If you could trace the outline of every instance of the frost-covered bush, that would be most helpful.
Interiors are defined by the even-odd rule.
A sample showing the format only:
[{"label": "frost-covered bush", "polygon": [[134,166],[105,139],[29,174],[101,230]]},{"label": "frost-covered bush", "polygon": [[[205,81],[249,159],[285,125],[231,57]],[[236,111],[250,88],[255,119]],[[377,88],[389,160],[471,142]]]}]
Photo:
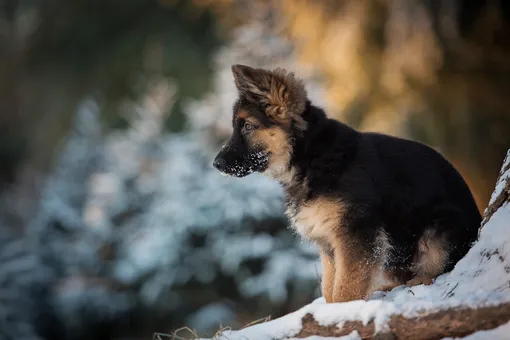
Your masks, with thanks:
[{"label": "frost-covered bush", "polygon": [[95,239],[101,237],[96,231],[87,227],[82,215],[82,210],[88,194],[86,182],[88,178],[101,168],[103,159],[101,137],[101,131],[98,121],[99,109],[93,100],[87,100],[77,109],[75,127],[74,131],[64,143],[54,171],[46,181],[46,185],[41,195],[39,212],[28,230],[33,234],[39,245],[38,249],[43,258],[56,270],[57,274],[62,277],[79,274],[85,271],[95,274],[98,268],[94,248],[98,244]]},{"label": "frost-covered bush", "polygon": [[51,336],[56,339],[59,327],[58,321],[53,312],[50,294],[54,277],[52,271],[41,262],[37,254],[33,252],[33,247],[27,240],[22,238],[5,225],[0,228],[0,339],[17,339],[28,340],[41,339],[41,335]]}]

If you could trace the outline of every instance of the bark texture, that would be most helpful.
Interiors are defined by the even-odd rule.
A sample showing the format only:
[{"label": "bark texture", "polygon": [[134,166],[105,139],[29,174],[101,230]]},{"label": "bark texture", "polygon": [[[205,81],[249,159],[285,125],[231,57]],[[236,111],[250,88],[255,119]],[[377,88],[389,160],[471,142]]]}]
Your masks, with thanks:
[{"label": "bark texture", "polygon": [[468,335],[477,331],[493,329],[510,321],[510,304],[506,303],[497,306],[477,308],[478,309],[464,308],[446,309],[431,313],[425,313],[421,316],[410,318],[400,315],[391,317],[385,330],[376,333],[374,323],[370,322],[365,325],[359,321],[347,321],[341,328],[334,326],[320,326],[310,313],[303,317],[303,324],[301,332],[295,338],[304,338],[314,335],[326,337],[338,337],[347,335],[357,330],[362,339],[392,340],[397,339],[432,340],[448,337],[459,337]]}]

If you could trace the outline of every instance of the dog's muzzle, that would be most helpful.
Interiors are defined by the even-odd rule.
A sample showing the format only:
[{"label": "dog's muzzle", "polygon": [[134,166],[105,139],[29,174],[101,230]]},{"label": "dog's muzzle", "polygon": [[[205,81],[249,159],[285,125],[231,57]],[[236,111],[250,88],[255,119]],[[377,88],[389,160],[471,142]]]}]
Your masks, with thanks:
[{"label": "dog's muzzle", "polygon": [[214,160],[213,162],[213,166],[218,170],[221,172],[224,172],[226,168],[227,163],[226,162],[220,155],[217,155]]}]

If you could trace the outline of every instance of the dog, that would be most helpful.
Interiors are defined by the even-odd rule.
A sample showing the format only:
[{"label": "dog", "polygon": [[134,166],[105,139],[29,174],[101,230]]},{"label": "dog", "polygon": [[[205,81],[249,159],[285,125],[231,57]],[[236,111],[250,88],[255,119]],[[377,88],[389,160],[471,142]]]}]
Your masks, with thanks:
[{"label": "dog", "polygon": [[302,80],[283,68],[268,70],[238,64],[231,67],[239,97],[233,108],[233,133],[212,162],[214,167],[222,173],[240,178],[258,172],[280,182],[285,194],[286,213],[295,231],[307,240],[317,245],[323,269],[321,284],[322,293],[327,303],[367,299],[374,291],[387,291],[397,286],[408,285],[430,284],[440,275],[451,270],[466,253],[477,238],[481,216],[470,190],[460,174],[440,153],[422,143],[373,132],[361,132],[339,121],[328,117],[323,109],[310,103]]}]

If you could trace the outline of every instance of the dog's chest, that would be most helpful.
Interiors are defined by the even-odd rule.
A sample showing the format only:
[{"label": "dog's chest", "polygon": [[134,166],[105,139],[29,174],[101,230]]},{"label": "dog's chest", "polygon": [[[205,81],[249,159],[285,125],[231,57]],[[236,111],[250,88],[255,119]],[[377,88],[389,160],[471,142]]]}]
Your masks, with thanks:
[{"label": "dog's chest", "polygon": [[328,239],[334,236],[340,226],[340,222],[343,206],[340,202],[327,199],[317,199],[305,202],[300,204],[289,202],[286,212],[292,226],[301,236],[310,240],[315,240]]}]

